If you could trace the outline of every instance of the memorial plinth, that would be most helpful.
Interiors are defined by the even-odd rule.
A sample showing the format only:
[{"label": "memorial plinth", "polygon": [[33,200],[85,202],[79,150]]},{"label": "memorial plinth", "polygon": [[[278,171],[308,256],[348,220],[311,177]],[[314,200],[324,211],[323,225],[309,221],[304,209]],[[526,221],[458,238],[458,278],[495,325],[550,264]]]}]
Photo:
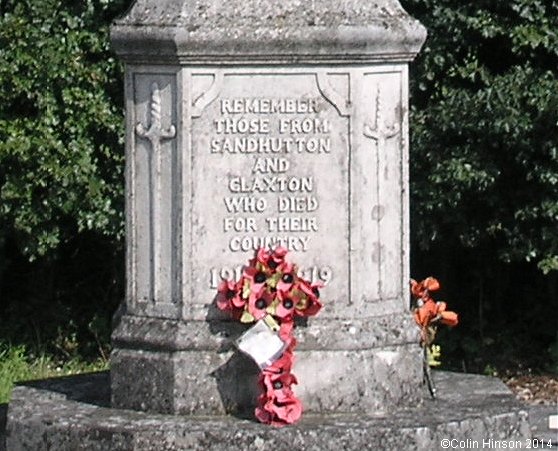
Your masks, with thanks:
[{"label": "memorial plinth", "polygon": [[425,30],[402,10],[396,1],[369,2],[353,1],[138,1],[112,28],[113,47],[126,64],[127,170],[127,309],[114,333],[114,350],[111,358],[112,400],[115,407],[168,413],[213,414],[249,409],[255,396],[257,369],[233,350],[230,343],[243,329],[229,322],[212,304],[220,279],[238,278],[242,267],[259,247],[286,246],[306,279],[324,282],[323,297],[325,306],[319,317],[297,328],[298,345],[294,370],[300,382],[296,390],[308,412],[382,412],[399,405],[419,402],[421,367],[417,336],[408,311],[408,149],[407,62],[415,56],[425,37]]},{"label": "memorial plinth", "polygon": [[[485,376],[445,373],[434,373],[440,393],[438,401],[426,400],[422,406],[384,415],[348,414],[323,415],[308,413],[295,425],[283,428],[276,428],[229,416],[192,416],[166,415],[108,408],[109,398],[107,373],[98,373],[25,384],[14,389],[9,415],[7,445],[9,451],[29,450],[38,451],[56,450],[119,451],[139,450],[144,451],[206,451],[266,449],[281,451],[336,451],[341,450],[428,451],[448,449],[483,449],[498,450],[534,448],[530,435],[526,411],[499,379]],[[551,443],[547,440],[538,442],[539,449],[549,449]]]},{"label": "memorial plinth", "polygon": [[[402,10],[396,0],[227,0],[139,0],[112,28],[113,45],[126,66],[127,289],[123,315],[115,323],[110,375],[94,374],[28,384],[15,388],[8,411],[7,444],[9,450],[189,450],[267,448],[279,450],[443,449],[443,439],[461,443],[518,440],[528,446],[527,414],[500,381],[481,376],[437,374],[439,399],[425,399],[418,334],[408,309],[408,65],[425,39],[425,30]],[[253,413],[257,370],[254,364],[234,350],[232,343],[247,327],[224,318],[213,303],[219,281],[238,277],[243,266],[259,246],[286,246],[306,279],[323,282],[321,315],[298,325],[294,372],[301,383],[296,388],[306,410],[299,424],[279,429],[237,417]],[[490,448],[507,450],[507,443]]]}]

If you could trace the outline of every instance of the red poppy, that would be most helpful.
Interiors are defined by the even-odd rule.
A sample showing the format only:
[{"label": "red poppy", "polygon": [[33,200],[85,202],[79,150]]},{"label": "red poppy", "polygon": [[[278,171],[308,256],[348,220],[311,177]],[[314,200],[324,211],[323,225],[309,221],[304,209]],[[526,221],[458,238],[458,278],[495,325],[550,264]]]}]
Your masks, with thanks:
[{"label": "red poppy", "polygon": [[304,309],[297,308],[297,310],[301,316],[314,316],[321,310],[322,306],[321,302],[319,300],[320,295],[319,288],[323,288],[321,283],[315,284],[311,284],[304,280],[299,280],[299,288],[304,294],[306,298],[306,305],[304,305]]},{"label": "red poppy", "polygon": [[273,250],[269,250],[265,248],[261,248],[257,251],[256,256],[253,260],[250,261],[250,265],[256,267],[261,270],[269,274],[274,273],[280,265],[284,263],[286,256],[288,252],[286,248],[282,247],[278,247]]},{"label": "red poppy", "polygon": [[237,282],[227,280],[223,280],[219,285],[218,289],[218,293],[216,297],[216,304],[219,309],[223,311],[230,311],[233,318],[237,319],[241,313],[245,303],[241,296],[239,285]]},{"label": "red poppy", "polygon": [[272,400],[267,401],[265,404],[256,408],[255,415],[258,420],[263,423],[278,427],[282,427],[296,422],[300,419],[302,412],[302,406],[300,400],[293,396],[293,397],[282,403]]},{"label": "red poppy", "polygon": [[265,272],[253,266],[249,266],[244,269],[242,279],[249,282],[249,288],[250,292],[255,292],[259,293],[266,284],[268,276]]},{"label": "red poppy", "polygon": [[271,255],[271,251],[265,248],[261,248],[256,252],[256,256],[253,259],[249,261],[249,266],[255,268],[259,271],[265,272],[266,277],[269,277],[273,272],[273,270],[268,264]]},{"label": "red poppy", "polygon": [[438,322],[452,327],[458,325],[458,315],[454,312],[450,311],[446,311],[446,302],[435,302],[430,295],[430,292],[440,290],[440,285],[438,280],[432,277],[429,277],[420,282],[411,279],[411,292],[417,299],[417,305],[413,313],[416,322],[423,330],[423,337],[426,335],[424,329],[434,325]]},{"label": "red poppy", "polygon": [[285,261],[278,267],[277,271],[280,275],[280,278],[277,283],[276,290],[286,292],[290,290],[293,285],[297,282],[298,277],[296,273],[296,266],[290,263]]},{"label": "red poppy", "polygon": [[269,267],[274,270],[282,264],[285,260],[286,254],[287,256],[288,251],[286,248],[279,246],[272,251],[270,256],[267,262]]},{"label": "red poppy", "polygon": [[260,378],[260,384],[263,388],[263,392],[258,399],[259,405],[256,409],[255,416],[262,422],[278,426],[295,423],[300,417],[302,412],[302,405],[291,389],[291,385],[297,383],[295,376],[289,372],[285,372],[278,374],[270,373],[264,370]]},{"label": "red poppy", "polygon": [[263,265],[267,265],[268,259],[270,258],[271,252],[271,251],[266,248],[261,248],[257,250],[255,259],[251,260],[250,263],[252,266],[256,266],[257,262]]},{"label": "red poppy", "polygon": [[247,309],[250,314],[257,320],[261,319],[267,315],[267,309],[274,299],[273,295],[262,286],[259,292],[252,290],[250,293],[247,305]]},{"label": "red poppy", "polygon": [[417,298],[422,298],[424,299],[429,298],[429,292],[437,291],[440,287],[438,280],[433,277],[428,277],[419,283],[415,279],[411,279],[411,291],[413,295]]},{"label": "red poppy", "polygon": [[277,298],[278,302],[276,306],[274,316],[284,321],[292,321],[293,317],[295,313],[295,309],[300,300],[297,296],[297,290],[292,290],[286,291],[277,290]]},{"label": "red poppy", "polygon": [[263,386],[265,390],[264,395],[270,398],[278,399],[281,403],[283,401],[288,397],[293,396],[290,388],[292,384],[297,384],[297,378],[289,371],[283,371],[278,373],[265,370],[262,371],[260,378],[260,382]]},{"label": "red poppy", "polygon": [[287,347],[284,351],[280,358],[273,362],[263,370],[265,373],[272,374],[280,374],[290,372],[292,368],[294,358],[293,351],[296,343],[294,338],[287,343]]},{"label": "red poppy", "polygon": [[417,302],[417,306],[414,311],[414,317],[417,324],[422,327],[426,327],[437,317],[438,311],[436,304],[433,300],[429,298],[425,302],[421,299]]},{"label": "red poppy", "polygon": [[282,340],[287,344],[288,349],[293,349],[296,344],[296,340],[293,335],[294,323],[289,321],[280,323],[279,335]]}]

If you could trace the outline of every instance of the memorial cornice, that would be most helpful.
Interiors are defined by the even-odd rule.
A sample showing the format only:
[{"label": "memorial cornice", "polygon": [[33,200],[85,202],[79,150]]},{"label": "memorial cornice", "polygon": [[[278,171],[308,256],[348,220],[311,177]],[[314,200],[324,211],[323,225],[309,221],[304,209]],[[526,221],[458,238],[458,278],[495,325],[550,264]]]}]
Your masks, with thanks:
[{"label": "memorial cornice", "polygon": [[405,12],[397,1],[322,0],[246,1],[231,0],[222,3],[212,0],[195,1],[189,0],[138,0],[125,15],[113,24],[111,37],[115,51],[127,61],[141,62],[146,56],[151,60],[189,62],[203,64],[205,60],[218,58],[227,64],[249,61],[281,64],[286,62],[311,63],[342,63],[350,60],[354,62],[408,61],[414,58],[426,38],[425,28]]}]

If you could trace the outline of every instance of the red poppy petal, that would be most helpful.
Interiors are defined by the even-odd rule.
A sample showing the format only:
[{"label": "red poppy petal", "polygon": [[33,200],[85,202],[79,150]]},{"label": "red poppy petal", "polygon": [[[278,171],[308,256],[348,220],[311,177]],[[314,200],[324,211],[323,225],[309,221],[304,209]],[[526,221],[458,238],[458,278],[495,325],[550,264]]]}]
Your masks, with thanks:
[{"label": "red poppy petal", "polygon": [[279,303],[276,308],[275,315],[276,316],[281,319],[292,318],[293,314],[294,314],[295,306],[294,302],[290,301],[292,302],[292,306],[290,308],[286,308],[283,302]]},{"label": "red poppy petal", "polygon": [[227,299],[225,296],[219,295],[216,300],[216,304],[219,309],[223,311],[232,310],[231,300]]},{"label": "red poppy petal", "polygon": [[270,257],[270,254],[268,250],[264,248],[260,248],[257,252],[256,258],[258,262],[262,263],[262,264],[266,265]]},{"label": "red poppy petal", "polygon": [[235,296],[231,301],[232,305],[237,308],[242,308],[245,306],[246,302],[247,301],[243,299],[239,296]]},{"label": "red poppy petal", "polygon": [[292,401],[287,404],[278,406],[279,405],[273,405],[273,414],[280,420],[287,424],[292,424],[299,420],[301,416],[302,412],[302,406],[299,400],[293,397]]},{"label": "red poppy petal", "polygon": [[283,321],[280,326],[279,333],[280,338],[284,341],[288,343],[289,343],[291,339],[295,339],[292,337],[292,333],[294,326],[294,322],[290,321]]},{"label": "red poppy petal", "polygon": [[255,415],[258,420],[262,423],[266,424],[270,424],[272,420],[272,414],[263,408],[259,407],[258,406],[255,410]]},{"label": "red poppy petal", "polygon": [[305,309],[300,311],[298,309],[297,312],[300,316],[308,317],[309,316],[314,316],[321,310],[322,306],[322,305],[317,299],[313,301],[309,300],[308,304]]},{"label": "red poppy petal", "polygon": [[284,259],[288,252],[287,248],[280,246],[276,248],[275,248],[273,252],[273,257],[281,259]]}]

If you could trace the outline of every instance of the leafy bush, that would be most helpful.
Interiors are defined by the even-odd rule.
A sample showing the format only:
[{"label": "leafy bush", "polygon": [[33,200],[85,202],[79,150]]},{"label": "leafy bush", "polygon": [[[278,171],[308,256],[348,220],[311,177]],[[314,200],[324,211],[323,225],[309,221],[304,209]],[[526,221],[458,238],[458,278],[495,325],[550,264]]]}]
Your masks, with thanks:
[{"label": "leafy bush", "polygon": [[430,31],[427,43],[413,67],[412,158],[413,226],[417,243],[425,250],[438,243],[482,250],[488,248],[503,262],[535,262],[543,272],[558,270],[558,141],[558,79],[557,75],[558,59],[558,3],[554,1],[530,0],[509,0],[462,2],[457,1],[409,0],[402,2]]},{"label": "leafy bush", "polygon": [[[40,348],[47,342],[63,343],[62,337],[75,335],[79,341],[98,347],[88,326],[97,312],[108,324],[111,313],[122,296],[124,203],[123,198],[124,174],[122,69],[109,47],[108,31],[111,20],[129,4],[129,0],[1,0],[0,6],[0,176],[0,329],[3,336],[20,341],[31,342]],[[64,355],[60,345],[54,345]]]},{"label": "leafy bush", "polygon": [[555,338],[556,321],[549,320],[549,313],[557,310],[558,249],[558,64],[558,2],[547,0],[486,0],[462,2],[455,0],[401,0],[402,5],[426,26],[429,34],[426,44],[411,68],[411,161],[413,273],[419,278],[432,274],[444,281],[448,299],[462,315],[462,326],[449,336],[443,348],[451,353],[455,366],[482,371],[486,362],[493,360],[502,365],[519,365],[520,360],[542,368],[548,355],[545,351]]},{"label": "leafy bush", "polygon": [[121,70],[109,48],[108,33],[109,20],[128,1],[8,0],[0,3],[0,140],[0,179],[1,227],[4,237],[15,238],[19,249],[32,260],[45,255],[81,231],[95,231],[117,241],[121,240],[123,231],[123,126]]}]

